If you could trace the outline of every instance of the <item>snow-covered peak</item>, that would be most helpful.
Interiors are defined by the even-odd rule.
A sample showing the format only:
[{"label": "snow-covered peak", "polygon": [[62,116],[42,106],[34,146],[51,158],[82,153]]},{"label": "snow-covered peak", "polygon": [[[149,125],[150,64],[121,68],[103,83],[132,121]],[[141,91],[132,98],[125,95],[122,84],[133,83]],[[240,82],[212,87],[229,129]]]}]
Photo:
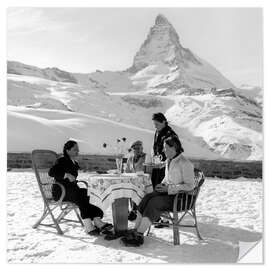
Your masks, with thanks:
[{"label": "snow-covered peak", "polygon": [[[173,89],[176,90],[184,86],[183,85],[194,88],[205,88],[210,89],[214,87],[219,88],[235,88],[233,84],[227,79],[211,65],[204,60],[195,55],[190,49],[184,48],[180,42],[178,34],[173,26],[164,15],[159,14],[155,20],[155,24],[150,29],[146,39],[143,43],[133,59],[133,65],[127,70],[131,75],[132,78],[136,78],[133,82],[134,85],[139,86],[145,90],[149,90],[149,88],[165,88],[169,90]],[[143,74],[148,73],[148,66],[155,66],[156,70],[152,74],[148,74],[146,80],[143,78],[139,78],[138,73]],[[174,80],[171,80],[172,76],[171,72],[172,68],[174,71]],[[159,72],[159,70],[166,70],[166,66],[169,72]],[[151,81],[155,81],[154,85]],[[157,89],[158,93],[161,89]]]},{"label": "snow-covered peak", "polygon": [[164,16],[160,14],[156,17],[155,24],[150,30],[146,40],[145,40],[140,49],[135,55],[133,65],[131,69],[133,72],[140,70],[145,67],[149,65],[165,63],[166,64],[172,66],[181,62],[184,62],[185,53],[179,41],[179,36],[174,28]]},{"label": "snow-covered peak", "polygon": [[155,20],[155,25],[170,25],[169,21],[167,19],[164,15],[160,14],[159,13]]}]

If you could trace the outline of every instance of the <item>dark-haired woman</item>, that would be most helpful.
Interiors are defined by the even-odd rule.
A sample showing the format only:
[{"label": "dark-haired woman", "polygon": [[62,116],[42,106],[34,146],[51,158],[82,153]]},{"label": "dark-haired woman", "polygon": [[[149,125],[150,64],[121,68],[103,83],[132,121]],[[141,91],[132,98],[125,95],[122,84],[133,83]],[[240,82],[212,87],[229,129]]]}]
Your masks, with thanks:
[{"label": "dark-haired woman", "polygon": [[176,136],[165,139],[164,144],[164,150],[166,157],[166,171],[165,176],[161,184],[159,184],[155,187],[155,191],[146,195],[139,204],[137,212],[137,217],[135,225],[135,230],[128,236],[121,239],[122,242],[127,246],[139,246],[143,244],[144,240],[144,232],[148,229],[151,224],[159,219],[162,212],[167,211],[171,211],[173,208],[174,194],[181,190],[188,191],[194,189],[195,185],[194,172],[193,164],[186,158],[182,154],[184,151],[178,138]]},{"label": "dark-haired woman", "polygon": [[[49,170],[49,176],[54,177],[56,182],[61,183],[64,187],[66,192],[65,196],[63,200],[75,203],[79,208],[82,220],[84,224],[85,230],[88,234],[93,235],[98,235],[101,233],[105,233],[112,229],[112,224],[105,223],[101,220],[103,217],[103,211],[99,208],[89,203],[89,196],[87,196],[87,190],[79,187],[77,183],[76,179],[78,175],[79,165],[75,159],[78,155],[79,149],[77,142],[72,140],[70,140],[65,143],[63,150],[63,157],[58,158],[55,163],[53,167]],[[58,200],[61,194],[61,190],[58,185],[54,185],[52,191],[54,199]]]},{"label": "dark-haired woman", "polygon": [[[152,120],[156,130],[155,132],[153,146],[153,153],[155,156],[159,156],[161,157],[161,161],[165,161],[166,160],[166,156],[164,150],[164,140],[169,137],[172,136],[178,137],[176,133],[173,130],[168,124],[168,122],[164,114],[160,113],[154,113],[152,117]],[[159,169],[160,168],[153,169],[151,179],[153,187],[153,188],[162,181],[165,175],[165,167],[164,167]]]}]

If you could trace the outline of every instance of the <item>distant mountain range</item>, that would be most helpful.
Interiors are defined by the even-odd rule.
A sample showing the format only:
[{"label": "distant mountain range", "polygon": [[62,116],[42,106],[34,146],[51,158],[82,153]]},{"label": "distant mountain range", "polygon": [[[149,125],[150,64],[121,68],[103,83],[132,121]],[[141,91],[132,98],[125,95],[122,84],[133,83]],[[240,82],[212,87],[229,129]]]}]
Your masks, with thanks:
[{"label": "distant mountain range", "polygon": [[40,68],[9,60],[7,66],[8,80],[8,105],[17,106],[26,106],[38,109],[42,108],[58,110],[64,110],[102,117],[115,121],[141,127],[148,126],[151,130],[151,114],[158,110],[164,112],[170,121],[188,141],[196,147],[202,148],[226,158],[235,159],[261,159],[263,150],[262,133],[262,88],[245,85],[237,88],[211,65],[180,44],[178,35],[173,27],[163,15],[158,15],[145,40],[134,58],[132,66],[123,71],[116,72],[108,71],[97,71],[89,74],[71,73],[55,68]]}]

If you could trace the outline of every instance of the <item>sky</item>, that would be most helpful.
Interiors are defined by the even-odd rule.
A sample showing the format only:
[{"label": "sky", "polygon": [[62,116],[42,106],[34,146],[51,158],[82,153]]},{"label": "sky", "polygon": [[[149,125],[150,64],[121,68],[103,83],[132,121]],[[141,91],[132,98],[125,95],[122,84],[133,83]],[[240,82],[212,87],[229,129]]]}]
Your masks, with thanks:
[{"label": "sky", "polygon": [[135,55],[146,38],[150,28],[154,25],[155,17],[160,13],[164,15],[174,27],[179,36],[181,45],[189,49],[197,55],[210,63],[237,86],[244,84],[263,86],[263,26],[262,22],[263,10],[259,8],[86,8],[18,8],[12,7],[7,9],[7,59],[41,67],[57,67],[70,72],[90,73],[96,70],[123,70],[131,66]]}]

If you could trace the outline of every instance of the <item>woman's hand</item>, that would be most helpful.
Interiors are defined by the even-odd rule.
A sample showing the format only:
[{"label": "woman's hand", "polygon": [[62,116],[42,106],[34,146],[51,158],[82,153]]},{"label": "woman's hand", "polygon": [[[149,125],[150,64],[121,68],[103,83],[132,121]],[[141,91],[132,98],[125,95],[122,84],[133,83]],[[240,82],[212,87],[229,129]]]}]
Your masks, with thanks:
[{"label": "woman's hand", "polygon": [[76,179],[73,175],[69,173],[65,173],[64,178],[68,178],[70,182],[74,182]]},{"label": "woman's hand", "polygon": [[167,193],[168,191],[168,186],[167,186],[164,184],[158,184],[157,186],[156,184],[155,191],[156,191],[160,193]]}]

